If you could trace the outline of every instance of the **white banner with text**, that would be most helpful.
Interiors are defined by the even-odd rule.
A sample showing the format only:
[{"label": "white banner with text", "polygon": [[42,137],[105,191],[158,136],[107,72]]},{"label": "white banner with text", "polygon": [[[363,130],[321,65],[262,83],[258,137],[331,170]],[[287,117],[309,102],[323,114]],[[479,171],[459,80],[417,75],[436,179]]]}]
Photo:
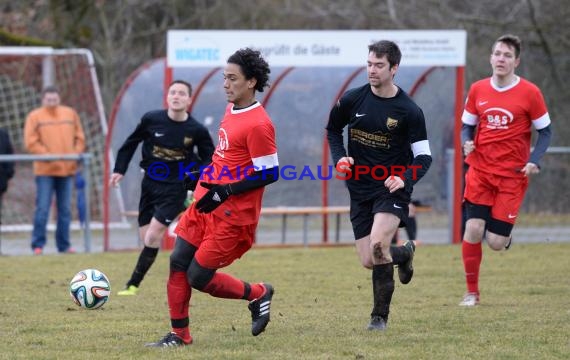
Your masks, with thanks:
[{"label": "white banner with text", "polygon": [[169,67],[212,67],[225,65],[228,57],[238,49],[248,47],[259,50],[271,66],[311,66],[318,67],[341,66],[365,66],[368,53],[368,45],[379,40],[391,40],[398,44],[403,54],[401,66],[464,66],[466,61],[466,47],[467,33],[463,30],[348,30],[338,31],[316,30],[169,30],[167,36],[167,63]]}]

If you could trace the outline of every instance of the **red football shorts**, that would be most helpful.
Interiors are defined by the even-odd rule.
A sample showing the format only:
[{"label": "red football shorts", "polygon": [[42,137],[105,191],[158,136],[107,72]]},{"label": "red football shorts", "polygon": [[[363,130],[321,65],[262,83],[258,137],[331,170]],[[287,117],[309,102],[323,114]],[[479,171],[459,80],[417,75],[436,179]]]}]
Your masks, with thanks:
[{"label": "red football shorts", "polygon": [[470,166],[465,177],[465,185],[464,198],[474,204],[487,206],[491,207],[491,217],[497,220],[503,221],[511,224],[515,224],[519,209],[521,205],[529,183],[527,177],[503,177],[492,174],[484,173]]},{"label": "red football shorts", "polygon": [[209,214],[199,213],[193,204],[182,216],[175,231],[176,234],[194,246],[198,248],[195,257],[199,264],[205,268],[214,269],[222,268],[228,266],[233,262],[238,259],[251,248],[255,237],[256,224],[245,225],[239,226],[228,223],[210,213]]}]

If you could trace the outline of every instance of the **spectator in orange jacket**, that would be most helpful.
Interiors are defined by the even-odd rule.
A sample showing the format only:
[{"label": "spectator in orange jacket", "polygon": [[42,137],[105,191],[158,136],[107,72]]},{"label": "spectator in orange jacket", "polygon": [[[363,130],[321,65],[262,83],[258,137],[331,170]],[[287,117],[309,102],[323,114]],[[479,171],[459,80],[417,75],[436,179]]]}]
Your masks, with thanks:
[{"label": "spectator in orange jacket", "polygon": [[[56,240],[57,250],[61,253],[73,253],[74,251],[70,244],[71,200],[72,188],[77,165],[77,160],[55,160],[53,161],[34,161],[34,170],[37,189],[36,196],[36,205],[31,244],[34,254],[41,255],[46,242],[46,227],[49,215],[52,198],[54,191],[56,196],[57,213]],[[75,110],[67,106],[60,105],[60,95],[56,87],[46,87],[42,93],[42,106],[31,111],[28,115],[25,123],[24,134],[25,147],[29,153],[41,155],[48,154],[81,154],[85,149],[85,139],[79,116]]]}]

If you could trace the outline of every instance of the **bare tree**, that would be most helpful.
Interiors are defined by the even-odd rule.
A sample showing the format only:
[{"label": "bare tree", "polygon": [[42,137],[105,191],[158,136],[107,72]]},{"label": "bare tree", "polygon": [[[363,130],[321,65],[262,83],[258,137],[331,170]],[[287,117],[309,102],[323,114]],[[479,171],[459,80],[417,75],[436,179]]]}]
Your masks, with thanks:
[{"label": "bare tree", "polygon": [[[277,1],[257,0],[80,0],[76,1],[58,0],[22,0],[0,6],[0,17],[4,32],[0,34],[0,40],[13,45],[11,36],[27,39],[61,46],[90,48],[95,54],[105,101],[108,110],[121,85],[132,71],[151,59],[164,56],[166,51],[166,32],[170,29],[422,29],[465,29],[468,33],[466,84],[491,73],[488,58],[492,42],[503,33],[514,33],[522,36],[524,48],[523,57],[519,71],[542,88],[554,118],[567,119],[570,115],[567,99],[570,92],[562,85],[570,72],[570,34],[566,29],[570,28],[570,8],[556,0],[484,0],[468,2],[461,0],[281,0]],[[557,132],[569,131],[559,121],[554,123]]]}]

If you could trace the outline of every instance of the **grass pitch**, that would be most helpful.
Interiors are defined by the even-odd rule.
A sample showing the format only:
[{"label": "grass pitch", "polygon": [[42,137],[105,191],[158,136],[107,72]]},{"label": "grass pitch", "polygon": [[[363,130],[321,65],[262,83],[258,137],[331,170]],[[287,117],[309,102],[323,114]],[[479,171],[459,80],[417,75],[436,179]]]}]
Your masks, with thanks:
[{"label": "grass pitch", "polygon": [[[160,339],[170,329],[165,289],[168,270],[168,253],[162,252],[141,287],[139,295],[132,297],[120,297],[116,295],[129,277],[138,256],[135,252],[119,253],[0,257],[0,336],[0,359],[364,359],[568,359],[570,355],[570,264],[570,244],[516,244],[507,252],[493,252],[485,246],[481,275],[481,305],[475,308],[457,307],[465,289],[460,246],[419,246],[414,260],[415,276],[409,285],[398,284],[397,276],[388,330],[382,333],[366,331],[372,302],[370,272],[360,267],[353,247],[320,248],[254,249],[225,271],[248,281],[268,281],[277,289],[272,304],[272,320],[264,333],[255,338],[250,333],[250,315],[245,301],[216,299],[194,290],[191,305],[191,331],[194,338],[194,345],[177,349],[144,348],[143,343]],[[86,268],[98,268],[110,278],[112,289],[110,301],[99,310],[84,310],[74,304],[68,294],[68,282],[76,272]]]}]

